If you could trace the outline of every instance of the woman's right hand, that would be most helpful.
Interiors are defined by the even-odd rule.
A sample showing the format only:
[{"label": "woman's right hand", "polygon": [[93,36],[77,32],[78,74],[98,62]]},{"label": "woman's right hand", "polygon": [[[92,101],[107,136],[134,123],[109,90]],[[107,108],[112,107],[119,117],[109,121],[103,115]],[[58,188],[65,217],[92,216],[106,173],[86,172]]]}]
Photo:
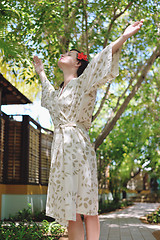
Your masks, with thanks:
[{"label": "woman's right hand", "polygon": [[35,70],[36,71],[38,75],[43,71],[44,71],[44,67],[41,59],[40,59],[36,56],[34,56],[33,59],[33,63]]}]

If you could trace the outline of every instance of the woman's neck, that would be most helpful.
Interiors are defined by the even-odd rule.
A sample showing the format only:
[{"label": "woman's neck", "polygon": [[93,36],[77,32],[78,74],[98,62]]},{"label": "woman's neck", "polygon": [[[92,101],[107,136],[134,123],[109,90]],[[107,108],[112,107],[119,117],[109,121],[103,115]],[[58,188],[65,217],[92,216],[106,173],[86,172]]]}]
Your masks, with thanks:
[{"label": "woman's neck", "polygon": [[72,79],[77,77],[77,74],[71,73],[65,73],[64,76],[64,86],[63,84],[64,88]]}]

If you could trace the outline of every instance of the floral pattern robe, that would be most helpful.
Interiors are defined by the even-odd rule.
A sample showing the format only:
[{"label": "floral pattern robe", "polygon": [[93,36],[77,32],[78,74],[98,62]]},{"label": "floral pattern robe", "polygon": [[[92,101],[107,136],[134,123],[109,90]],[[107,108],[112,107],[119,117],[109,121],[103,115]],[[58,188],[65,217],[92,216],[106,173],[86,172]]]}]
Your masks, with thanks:
[{"label": "floral pattern robe", "polygon": [[91,120],[94,107],[97,89],[99,87],[107,82],[109,82],[118,75],[118,70],[119,52],[117,52],[112,56],[112,43],[101,52],[94,57],[85,70],[82,75],[77,78],[72,79],[63,90],[55,90],[48,80],[45,80],[42,84],[42,98],[41,102],[42,106],[48,109],[54,124],[54,136],[52,145],[50,173],[47,198],[46,215],[50,216],[56,219],[56,221],[67,227],[69,219],[70,220],[76,221],[76,213],[87,215],[98,215],[98,193],[97,170],[96,155],[89,138],[88,131],[91,125]]}]

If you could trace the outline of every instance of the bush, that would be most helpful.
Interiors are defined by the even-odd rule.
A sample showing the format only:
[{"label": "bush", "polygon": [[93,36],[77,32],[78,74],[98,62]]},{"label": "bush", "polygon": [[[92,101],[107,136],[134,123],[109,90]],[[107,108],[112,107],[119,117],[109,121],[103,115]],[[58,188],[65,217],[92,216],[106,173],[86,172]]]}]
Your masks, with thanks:
[{"label": "bush", "polygon": [[64,234],[65,230],[65,228],[61,227],[62,226],[54,222],[52,223],[45,221],[40,225],[39,225],[34,222],[24,222],[24,221],[19,223],[11,222],[7,223],[7,224],[3,222],[0,222],[0,239],[3,240],[28,240],[36,240],[41,239],[41,240],[45,239],[52,240],[56,240],[60,238]]},{"label": "bush", "polygon": [[[53,238],[54,236],[54,239],[58,239],[64,234],[65,230],[66,229],[59,224],[55,222],[49,223],[49,222],[45,220],[41,223],[43,223],[42,228],[44,232],[44,234],[50,234]],[[57,238],[55,237],[58,237],[59,238]]]},{"label": "bush", "polygon": [[160,207],[158,210],[152,213],[147,215],[147,221],[150,223],[160,223]]},{"label": "bush", "polygon": [[117,210],[118,209],[119,209],[129,206],[133,204],[132,202],[127,200],[123,201],[115,202],[114,200],[112,201],[107,200],[102,203],[101,201],[99,204],[99,213],[105,213]]},{"label": "bush", "polygon": [[[29,204],[27,209],[20,210],[15,216],[10,216],[9,219],[5,219],[5,221],[10,221],[8,222],[0,222],[0,240],[22,240],[20,239],[27,240],[31,240],[46,239],[50,240],[55,239],[55,240],[60,238],[64,234],[65,230],[65,228],[55,222],[53,222],[53,218],[52,218],[45,216],[45,211],[32,213],[31,204],[30,206]],[[35,223],[37,222],[42,222],[39,224]],[[18,222],[20,223],[15,223]]]},{"label": "bush", "polygon": [[31,221],[40,222],[44,220],[46,220],[53,223],[54,219],[45,215],[45,211],[40,211],[42,212],[36,211],[33,213],[31,207],[30,203],[29,205],[28,203],[28,208],[26,209],[21,210],[13,216],[10,215],[8,219],[4,219],[4,221],[13,221],[11,222],[18,221]]}]

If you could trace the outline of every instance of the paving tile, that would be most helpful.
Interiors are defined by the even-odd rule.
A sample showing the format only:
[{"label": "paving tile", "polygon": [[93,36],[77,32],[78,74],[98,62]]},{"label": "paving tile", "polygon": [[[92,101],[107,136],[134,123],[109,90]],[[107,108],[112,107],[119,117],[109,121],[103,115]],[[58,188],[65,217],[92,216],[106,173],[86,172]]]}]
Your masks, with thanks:
[{"label": "paving tile", "polygon": [[108,239],[109,231],[109,225],[107,221],[107,224],[104,220],[104,222],[100,222],[100,239],[103,240],[107,240]]},{"label": "paving tile", "polygon": [[135,227],[130,227],[131,236],[133,240],[144,240],[144,239],[140,231],[139,232],[139,228]]},{"label": "paving tile", "polygon": [[135,205],[121,211],[119,211],[99,216],[100,222],[101,231],[100,236],[100,240],[155,240],[154,236],[152,234],[153,231],[160,230],[160,226],[145,224],[144,224],[138,219],[141,217],[155,210],[160,204],[160,203],[154,204],[156,203],[136,203]]},{"label": "paving tile", "polygon": [[155,240],[155,239],[151,232],[145,227],[140,227],[139,229],[141,233],[142,234],[144,239],[147,240]]}]

